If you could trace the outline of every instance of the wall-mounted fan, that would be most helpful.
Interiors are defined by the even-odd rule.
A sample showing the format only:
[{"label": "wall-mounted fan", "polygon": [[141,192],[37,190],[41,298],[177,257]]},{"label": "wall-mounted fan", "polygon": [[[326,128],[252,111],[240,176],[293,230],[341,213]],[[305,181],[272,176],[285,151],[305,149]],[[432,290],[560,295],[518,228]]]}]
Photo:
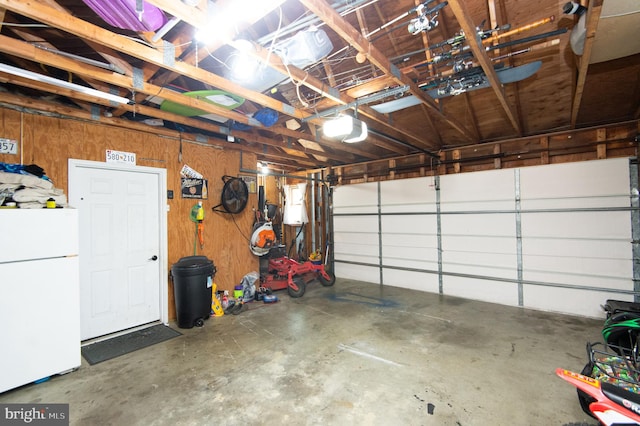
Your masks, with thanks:
[{"label": "wall-mounted fan", "polygon": [[[212,208],[213,211],[230,213],[234,214],[242,212],[247,205],[249,192],[247,185],[241,178],[226,175],[222,177],[224,184],[221,196],[221,204],[217,205]],[[225,210],[220,210],[219,207],[221,207]]]}]

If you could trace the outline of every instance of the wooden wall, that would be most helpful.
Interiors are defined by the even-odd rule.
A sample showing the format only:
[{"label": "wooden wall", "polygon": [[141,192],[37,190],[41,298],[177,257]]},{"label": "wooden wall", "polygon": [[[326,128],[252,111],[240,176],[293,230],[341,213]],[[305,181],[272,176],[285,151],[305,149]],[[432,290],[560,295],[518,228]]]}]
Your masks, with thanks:
[{"label": "wooden wall", "polygon": [[425,154],[417,154],[390,159],[376,160],[356,164],[334,167],[332,171],[337,178],[338,184],[350,184],[439,175],[465,173],[501,169],[586,161],[601,159],[637,156],[640,119],[595,127],[561,131],[547,134],[439,150],[437,159]]},{"label": "wooden wall", "polygon": [[[223,184],[222,175],[238,176],[240,168],[254,169],[256,164],[256,154],[241,154],[236,150],[228,150],[187,139],[188,135],[182,135],[182,163],[179,159],[181,135],[177,132],[161,131],[162,135],[157,135],[158,130],[150,127],[147,132],[142,125],[137,129],[113,126],[90,121],[31,114],[15,110],[0,108],[0,137],[19,141],[18,155],[0,154],[0,162],[13,163],[36,164],[43,168],[56,186],[68,194],[68,169],[67,162],[69,158],[104,162],[107,149],[136,153],[138,166],[162,168],[167,169],[167,188],[174,191],[174,198],[168,201],[168,268],[182,257],[194,255],[193,249],[195,225],[190,219],[190,210],[197,201],[180,198],[180,170],[185,163],[202,174],[209,180],[208,200],[202,200],[205,211],[205,244],[202,250],[198,247],[197,254],[206,256],[213,261],[218,269],[214,280],[219,290],[230,290],[249,272],[258,270],[258,259],[249,251],[247,239],[250,235],[254,217],[252,209],[257,206],[257,194],[251,194],[247,208],[235,217],[229,214],[212,212],[211,208],[219,203]],[[176,318],[172,284],[169,280],[169,318]]]}]

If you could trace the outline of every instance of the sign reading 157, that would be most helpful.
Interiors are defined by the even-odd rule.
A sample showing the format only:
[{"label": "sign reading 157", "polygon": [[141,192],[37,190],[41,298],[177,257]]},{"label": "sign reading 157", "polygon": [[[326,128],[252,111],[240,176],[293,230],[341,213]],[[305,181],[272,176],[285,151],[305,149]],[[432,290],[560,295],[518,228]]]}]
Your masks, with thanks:
[{"label": "sign reading 157", "polygon": [[4,138],[0,138],[0,154],[17,154],[17,145],[18,145],[16,140],[13,140]]}]

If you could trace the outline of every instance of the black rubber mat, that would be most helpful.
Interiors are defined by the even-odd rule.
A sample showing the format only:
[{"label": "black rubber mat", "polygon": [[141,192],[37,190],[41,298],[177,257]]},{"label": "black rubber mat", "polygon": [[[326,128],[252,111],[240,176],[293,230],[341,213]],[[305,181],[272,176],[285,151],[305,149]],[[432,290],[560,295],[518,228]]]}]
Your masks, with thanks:
[{"label": "black rubber mat", "polygon": [[83,346],[81,350],[83,357],[92,365],[130,353],[135,351],[173,338],[183,334],[167,326],[160,324],[102,341]]}]

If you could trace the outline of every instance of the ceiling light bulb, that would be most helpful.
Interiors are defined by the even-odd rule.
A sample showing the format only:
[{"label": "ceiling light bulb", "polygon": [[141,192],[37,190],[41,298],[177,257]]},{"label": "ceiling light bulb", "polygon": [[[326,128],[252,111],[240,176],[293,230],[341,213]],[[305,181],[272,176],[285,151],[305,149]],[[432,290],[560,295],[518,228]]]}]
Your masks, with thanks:
[{"label": "ceiling light bulb", "polygon": [[345,115],[337,118],[326,121],[323,125],[323,132],[326,137],[333,138],[348,135],[352,132],[353,128],[353,118]]},{"label": "ceiling light bulb", "polygon": [[367,124],[351,116],[344,115],[327,121],[323,125],[323,132],[326,137],[333,138],[341,138],[343,142],[350,143],[359,142],[367,138],[368,132]]},{"label": "ceiling light bulb", "polygon": [[227,60],[227,64],[231,70],[230,69],[231,81],[242,82],[251,81],[256,77],[261,62],[251,54],[255,52],[255,46],[250,41],[244,40],[237,40],[233,42],[233,47],[237,50],[231,54]]},{"label": "ceiling light bulb", "polygon": [[365,122],[361,122],[361,130],[360,134],[354,137],[344,139],[343,142],[349,143],[353,143],[358,142],[365,140],[368,135],[368,130],[367,125]]},{"label": "ceiling light bulb", "polygon": [[267,174],[269,170],[268,165],[267,163],[263,162],[257,162],[257,169],[263,173],[263,174]]}]

